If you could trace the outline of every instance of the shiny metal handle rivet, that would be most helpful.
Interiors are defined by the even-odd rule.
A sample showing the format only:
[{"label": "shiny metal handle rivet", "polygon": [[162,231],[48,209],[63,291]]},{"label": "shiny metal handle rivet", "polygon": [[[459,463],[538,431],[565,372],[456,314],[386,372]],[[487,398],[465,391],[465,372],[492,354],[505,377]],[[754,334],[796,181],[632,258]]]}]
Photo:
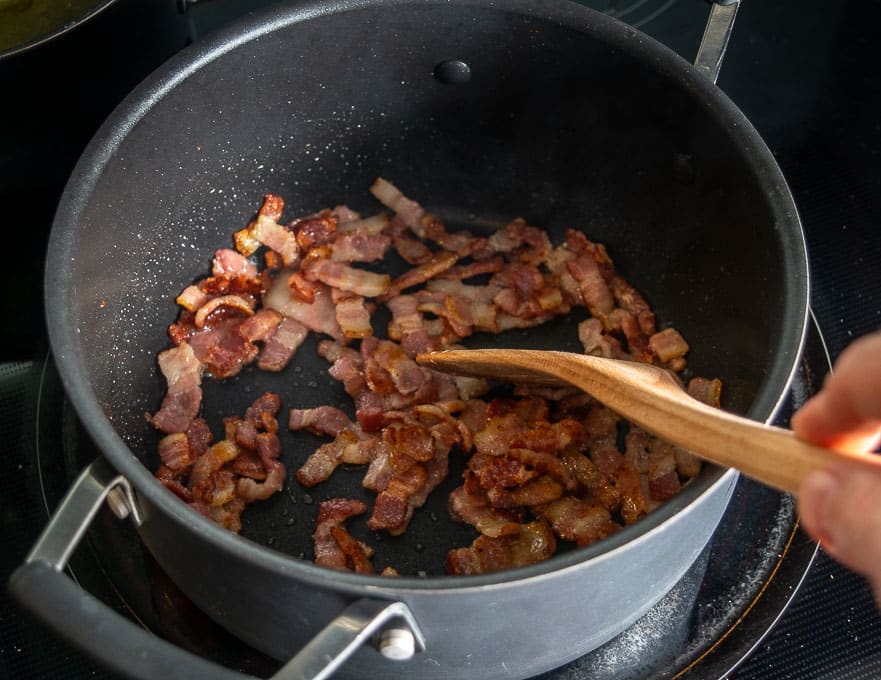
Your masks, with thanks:
[{"label": "shiny metal handle rivet", "polygon": [[391,628],[383,631],[379,644],[379,651],[385,658],[398,661],[404,661],[413,657],[416,650],[416,642],[413,634],[408,628]]},{"label": "shiny metal handle rivet", "polygon": [[106,502],[114,514],[120,519],[124,519],[130,515],[130,509],[124,491],[119,487],[114,487],[107,493]]}]

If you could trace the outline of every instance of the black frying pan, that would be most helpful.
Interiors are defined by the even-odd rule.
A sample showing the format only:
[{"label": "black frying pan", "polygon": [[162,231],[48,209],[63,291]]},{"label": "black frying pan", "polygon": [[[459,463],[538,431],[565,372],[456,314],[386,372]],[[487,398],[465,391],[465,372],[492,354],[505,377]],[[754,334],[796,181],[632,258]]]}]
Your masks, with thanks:
[{"label": "black frying pan", "polygon": [[[722,513],[735,476],[711,467],[665,507],[606,541],[515,572],[457,579],[413,576],[391,580],[330,572],[295,558],[309,558],[316,503],[327,496],[359,494],[360,471],[338,471],[329,484],[307,492],[291,482],[289,491],[247,511],[244,541],[199,518],[153,480],[157,436],[144,424],[143,413],[157,409],[164,387],[153,358],[167,343],[165,328],[175,316],[174,294],[206,271],[212,253],[250,218],[265,191],[287,198],[290,217],[344,202],[367,214],[378,207],[365,190],[378,174],[389,178],[453,227],[496,228],[517,215],[548,229],[557,243],[571,226],[606,244],[621,272],[646,294],[662,322],[673,323],[694,347],[691,366],[696,374],[723,377],[727,407],[764,421],[772,417],[789,384],[801,347],[807,311],[807,268],[800,224],[785,182],[767,148],[740,112],[696,69],[630,27],[571,3],[395,2],[280,8],[187,51],[144,84],[108,121],[81,161],[62,202],[53,232],[47,271],[47,309],[52,345],[67,390],[96,445],[135,488],[144,542],[178,584],[212,616],[253,646],[286,659],[348,604],[379,600],[404,603],[426,635],[428,649],[402,668],[362,649],[344,668],[354,677],[536,674],[586,652],[618,632],[665,593],[698,554]],[[218,434],[220,415],[239,413],[265,388],[281,393],[285,407],[347,402],[309,343],[298,351],[299,374],[276,376],[252,372],[206,390],[205,413]],[[447,521],[441,492],[417,516],[405,537],[382,540],[376,566],[392,563],[403,572],[437,574],[447,549],[470,542],[470,532]],[[34,606],[76,638],[78,627],[46,606],[40,590],[75,598],[43,569],[49,553],[38,549],[19,582]],[[506,337],[504,344],[576,349],[575,316],[552,326]],[[318,441],[289,434],[284,459],[292,473]],[[468,80],[443,75],[449,59],[470,65]],[[134,673],[117,652],[108,662]],[[468,651],[480,644],[479,660]]]}]

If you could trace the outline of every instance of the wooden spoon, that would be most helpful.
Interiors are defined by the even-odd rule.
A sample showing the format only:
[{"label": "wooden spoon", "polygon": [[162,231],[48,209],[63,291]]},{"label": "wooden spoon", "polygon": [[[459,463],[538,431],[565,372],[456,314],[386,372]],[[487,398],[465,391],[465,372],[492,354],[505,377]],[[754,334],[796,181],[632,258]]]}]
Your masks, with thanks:
[{"label": "wooden spoon", "polygon": [[487,349],[472,350],[449,350],[418,355],[416,361],[439,371],[496,379],[510,382],[576,386],[624,417],[663,439],[680,446],[706,460],[738,469],[746,475],[782,491],[797,493],[802,481],[809,472],[835,461],[848,460],[881,471],[881,458],[869,455],[836,451],[810,444],[795,437],[792,431],[759,423],[709,406],[689,396],[664,369],[645,364],[558,351]]}]

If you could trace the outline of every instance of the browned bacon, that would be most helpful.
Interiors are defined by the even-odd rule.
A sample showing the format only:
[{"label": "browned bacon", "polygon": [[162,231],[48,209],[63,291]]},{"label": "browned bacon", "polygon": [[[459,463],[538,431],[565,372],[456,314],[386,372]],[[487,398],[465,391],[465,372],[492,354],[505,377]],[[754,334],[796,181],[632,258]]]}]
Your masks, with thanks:
[{"label": "browned bacon", "polygon": [[450,551],[447,556],[446,564],[448,573],[459,575],[487,573],[532,564],[550,558],[556,549],[556,541],[552,531],[545,521],[539,520],[520,525],[517,533],[503,535],[495,538],[483,535],[474,540],[470,548],[461,548]]},{"label": "browned bacon", "polygon": [[[649,302],[617,272],[604,246],[571,229],[555,248],[545,231],[516,218],[488,237],[448,229],[442,221],[381,177],[370,188],[375,197],[395,214],[364,217],[342,205],[282,223],[283,199],[267,193],[254,220],[234,235],[235,248],[215,251],[210,276],[184,289],[177,300],[182,309],[168,331],[174,347],[160,355],[159,364],[169,386],[161,407],[149,420],[167,435],[160,441],[158,479],[193,508],[234,531],[240,530],[242,509],[279,491],[286,479],[276,418],[281,400],[266,393],[240,417],[224,417],[225,438],[212,446],[211,431],[199,417],[202,371],[216,378],[232,377],[254,360],[262,370],[282,371],[311,330],[329,337],[318,342],[318,353],[330,363],[328,372],[354,401],[355,419],[331,405],[290,410],[288,428],[331,437],[308,456],[295,476],[307,488],[326,481],[341,464],[367,466],[362,485],[376,494],[372,509],[362,502],[338,498],[321,504],[316,532],[316,563],[372,574],[372,549],[351,536],[342,525],[348,517],[370,511],[368,528],[402,534],[414,513],[448,474],[449,458],[454,449],[468,457],[461,485],[448,496],[450,515],[482,532],[472,546],[448,553],[449,573],[482,573],[544,560],[553,553],[557,539],[585,546],[637,520],[674,494],[700,471],[701,460],[628,424],[574,389],[517,385],[512,397],[483,402],[487,381],[439,374],[415,363],[415,354],[454,347],[475,333],[531,328],[582,306],[591,315],[577,326],[584,353],[657,363],[679,381],[689,346],[674,328],[658,331]],[[687,389],[697,399],[718,407],[721,382],[695,377]],[[393,280],[383,269],[358,265],[381,261],[392,247],[412,268]],[[374,313],[384,305],[390,314],[386,338],[374,336]],[[250,258],[263,246],[263,270]]]},{"label": "browned bacon", "polygon": [[547,504],[535,507],[534,511],[549,522],[556,535],[565,540],[572,541],[581,546],[588,545],[610,535],[620,529],[620,525],[614,522],[609,511],[594,501],[569,496],[565,496]]},{"label": "browned bacon", "polygon": [[673,328],[668,328],[656,333],[649,338],[649,347],[662,363],[666,363],[676,358],[683,357],[689,350],[689,346],[678,332]]},{"label": "browned bacon", "polygon": [[367,512],[367,507],[363,502],[354,499],[334,498],[320,503],[317,521],[313,536],[314,542],[315,563],[324,566],[339,569],[353,569],[351,559],[341,547],[338,541],[334,536],[333,529],[342,527],[343,523],[350,518]]}]

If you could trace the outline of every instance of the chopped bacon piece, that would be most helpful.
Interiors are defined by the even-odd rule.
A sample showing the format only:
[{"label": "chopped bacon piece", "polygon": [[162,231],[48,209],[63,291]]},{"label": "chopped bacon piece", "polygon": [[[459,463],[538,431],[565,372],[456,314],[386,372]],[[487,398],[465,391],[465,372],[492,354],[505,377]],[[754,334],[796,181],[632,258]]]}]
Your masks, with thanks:
[{"label": "chopped bacon piece", "polygon": [[295,235],[285,227],[265,216],[259,216],[251,228],[251,236],[262,244],[268,247],[280,255],[283,265],[287,267],[293,266],[300,258],[300,248]]},{"label": "chopped bacon piece", "polygon": [[566,496],[546,504],[534,508],[535,512],[549,522],[556,535],[565,540],[576,542],[580,546],[588,545],[610,535],[620,529],[620,525],[614,522],[609,511],[595,502],[570,496]]},{"label": "chopped bacon piece", "polygon": [[688,394],[699,401],[716,408],[720,407],[722,382],[718,379],[708,379],[700,377],[695,377],[689,381],[687,389]]},{"label": "chopped bacon piece", "polygon": [[338,215],[338,221],[337,230],[338,234],[358,234],[371,236],[380,234],[385,230],[389,223],[389,219],[387,214],[382,213],[366,218],[356,217],[352,219],[343,219]]},{"label": "chopped bacon piece", "polygon": [[454,520],[467,523],[473,526],[484,535],[494,537],[519,533],[519,522],[521,518],[517,514],[507,510],[499,510],[491,507],[485,497],[470,495],[464,487],[458,487],[451,492],[448,498],[448,508],[451,516]]},{"label": "chopped bacon piece", "polygon": [[274,334],[276,330],[283,318],[279,313],[273,310],[265,309],[261,309],[245,320],[242,323],[239,327],[239,332],[243,339],[249,342],[264,341],[269,337]]},{"label": "chopped bacon piece", "polygon": [[240,332],[240,328],[245,319],[241,318],[225,318],[189,337],[189,343],[198,359],[212,376],[218,379],[230,377],[239,373],[243,367],[256,359],[259,353],[259,348],[244,338]]},{"label": "chopped bacon piece", "polygon": [[308,330],[303,324],[289,317],[283,317],[271,335],[265,339],[263,347],[258,358],[258,365],[260,369],[278,372],[285,368],[307,336]]},{"label": "chopped bacon piece", "polygon": [[320,333],[324,333],[336,339],[342,339],[343,334],[337,322],[330,290],[323,284],[316,290],[313,303],[307,303],[296,299],[292,296],[286,280],[282,277],[278,277],[264,299],[264,306],[277,311],[286,317],[292,318],[310,329]]},{"label": "chopped bacon piece", "polygon": [[333,527],[329,530],[332,536],[345,556],[347,568],[357,573],[364,574],[369,574],[376,573],[370,560],[373,554],[373,550],[363,543],[354,539],[343,527]]},{"label": "chopped bacon piece", "polygon": [[212,272],[213,276],[218,277],[224,276],[229,277],[238,276],[253,277],[257,277],[257,267],[243,255],[231,249],[220,249],[215,252],[212,264]]},{"label": "chopped bacon piece", "polygon": [[608,318],[614,308],[614,299],[595,259],[591,255],[583,254],[565,263],[569,272],[578,284],[578,290],[584,303],[588,308],[593,316],[600,320],[608,330]]},{"label": "chopped bacon piece", "polygon": [[625,524],[629,525],[642,518],[649,510],[648,500],[645,496],[642,486],[639,471],[626,463],[618,469],[613,478],[616,489],[620,495],[621,501],[620,512]]},{"label": "chopped bacon piece", "polygon": [[652,335],[649,339],[649,347],[662,363],[666,363],[676,358],[683,357],[689,350],[689,346],[678,332],[673,328],[667,328]]},{"label": "chopped bacon piece", "polygon": [[167,382],[167,390],[159,411],[150,418],[153,425],[158,429],[168,434],[186,431],[192,421],[199,412],[202,397],[201,382],[203,367],[188,343],[183,342],[177,346],[161,352],[158,357],[159,367]]},{"label": "chopped bacon piece", "polygon": [[373,530],[384,530],[393,535],[399,535],[404,532],[414,511],[414,506],[410,501],[411,496],[417,493],[425,483],[428,476],[424,466],[417,463],[401,473],[395,474],[389,481],[387,486],[377,497],[372,515],[368,522],[368,527]]},{"label": "chopped bacon piece", "polygon": [[236,494],[248,503],[258,500],[264,500],[282,489],[286,475],[286,467],[277,459],[280,453],[281,447],[277,434],[271,432],[260,432],[256,438],[256,450],[266,471],[265,479],[261,482],[256,481],[252,478],[244,477],[238,480],[236,486]]},{"label": "chopped bacon piece", "polygon": [[367,512],[367,507],[363,502],[353,499],[334,498],[320,503],[315,531],[313,535],[314,543],[315,563],[324,566],[339,569],[351,569],[347,556],[332,533],[332,529],[341,527],[344,522],[350,518]]},{"label": "chopped bacon piece", "polygon": [[422,219],[425,214],[424,209],[415,201],[408,198],[395,186],[386,180],[378,178],[370,188],[370,192],[385,206],[396,213],[407,226],[420,238],[425,238],[425,230],[422,224]]},{"label": "chopped bacon piece", "polygon": [[330,435],[336,437],[345,430],[354,430],[355,425],[343,411],[333,406],[326,405],[313,408],[303,409],[290,409],[289,429],[293,431],[305,429],[316,434]]},{"label": "chopped bacon piece", "polygon": [[333,242],[332,260],[346,262],[371,262],[382,259],[391,244],[391,237],[384,234],[369,234],[354,232],[339,235]]},{"label": "chopped bacon piece", "polygon": [[337,321],[346,338],[362,338],[373,334],[373,329],[370,317],[370,312],[365,303],[365,299],[360,296],[347,296],[336,302],[335,308]]},{"label": "chopped bacon piece", "polygon": [[176,299],[176,303],[190,312],[195,312],[207,302],[210,297],[203,291],[200,286],[194,284],[187,287]]},{"label": "chopped bacon piece", "polygon": [[335,236],[337,225],[337,217],[329,210],[323,210],[317,214],[291,222],[288,226],[289,230],[295,233],[298,245],[305,251],[317,246],[328,244]]},{"label": "chopped bacon piece", "polygon": [[176,473],[186,470],[193,462],[190,457],[188,438],[186,432],[178,432],[167,435],[160,440],[158,447],[159,454],[162,465],[168,468],[171,472]]},{"label": "chopped bacon piece", "polygon": [[383,294],[380,300],[387,300],[397,295],[406,289],[422,283],[442,272],[447,270],[455,264],[458,258],[456,254],[445,251],[441,251],[431,256],[429,260],[411,269],[394,280]]},{"label": "chopped bacon piece", "polygon": [[346,291],[367,297],[378,297],[390,290],[390,284],[391,280],[389,274],[379,274],[349,266],[345,263],[321,258],[317,258],[309,261],[304,270],[304,274],[307,279],[318,280],[334,288]]},{"label": "chopped bacon piece", "polygon": [[556,549],[556,542],[553,532],[544,520],[538,520],[520,525],[518,533],[505,535],[495,538],[483,535],[477,538],[470,547],[453,550],[448,553],[446,563],[448,573],[459,575],[486,573],[533,564],[545,560],[552,556]]}]

